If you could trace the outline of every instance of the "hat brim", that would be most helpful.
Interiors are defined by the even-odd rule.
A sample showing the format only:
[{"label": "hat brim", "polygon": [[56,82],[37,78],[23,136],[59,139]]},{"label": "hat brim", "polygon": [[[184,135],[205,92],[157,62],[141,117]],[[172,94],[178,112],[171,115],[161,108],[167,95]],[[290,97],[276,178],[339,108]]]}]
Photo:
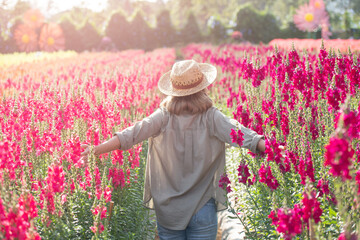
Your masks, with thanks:
[{"label": "hat brim", "polygon": [[159,90],[166,95],[171,96],[185,96],[193,94],[202,90],[207,87],[213,83],[217,76],[217,69],[213,65],[205,63],[199,63],[199,66],[201,71],[204,75],[203,81],[194,87],[187,89],[178,89],[174,88],[170,80],[171,70],[167,72],[159,79],[158,86]]}]

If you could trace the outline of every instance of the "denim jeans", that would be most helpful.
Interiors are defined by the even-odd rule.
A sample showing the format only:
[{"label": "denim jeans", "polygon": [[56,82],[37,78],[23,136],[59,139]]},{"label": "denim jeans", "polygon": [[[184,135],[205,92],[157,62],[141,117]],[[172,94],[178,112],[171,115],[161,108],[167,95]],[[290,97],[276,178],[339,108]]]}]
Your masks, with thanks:
[{"label": "denim jeans", "polygon": [[172,230],[162,227],[157,221],[158,235],[161,240],[215,240],[217,233],[217,215],[215,201],[212,197],[195,215],[193,215],[186,229],[182,230]]}]

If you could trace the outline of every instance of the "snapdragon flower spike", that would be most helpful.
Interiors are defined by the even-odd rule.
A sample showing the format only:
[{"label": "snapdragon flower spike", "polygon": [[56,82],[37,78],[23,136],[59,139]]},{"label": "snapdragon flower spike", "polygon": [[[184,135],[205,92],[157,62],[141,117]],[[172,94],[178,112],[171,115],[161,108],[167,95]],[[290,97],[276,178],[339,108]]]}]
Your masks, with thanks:
[{"label": "snapdragon flower spike", "polygon": [[259,175],[259,182],[265,183],[271,190],[275,190],[278,188],[279,184],[275,177],[272,174],[271,167],[269,166],[265,167],[265,166],[263,163],[260,168],[258,173]]},{"label": "snapdragon flower spike", "polygon": [[248,165],[243,162],[241,162],[237,170],[239,178],[238,178],[240,183],[242,183],[246,185],[253,185],[254,181],[249,178],[251,175],[249,171]]},{"label": "snapdragon flower spike", "polygon": [[330,166],[329,173],[336,177],[341,177],[343,181],[349,179],[353,179],[349,173],[349,168],[352,164],[352,158],[354,154],[354,151],[351,146],[347,140],[342,138],[332,137],[329,142],[325,147],[325,159],[324,166]]},{"label": "snapdragon flower spike", "polygon": [[303,205],[302,210],[302,217],[304,222],[308,224],[310,219],[314,219],[315,223],[321,222],[320,221],[320,215],[321,217],[323,211],[322,210],[320,207],[320,203],[315,196],[315,192],[314,191],[312,192],[311,193],[309,197],[307,193],[304,193],[304,197],[301,202],[302,202]]},{"label": "snapdragon flower spike", "polygon": [[117,189],[119,186],[121,189],[125,187],[126,182],[125,177],[125,175],[122,168],[118,168],[114,166],[113,167],[109,169],[108,179],[112,178],[112,183],[115,189]]},{"label": "snapdragon flower spike", "polygon": [[276,226],[276,231],[282,234],[285,240],[290,240],[294,237],[302,232],[301,210],[297,204],[295,204],[293,209],[289,209],[279,208],[275,214],[275,211],[271,211],[271,212],[268,216],[272,221],[272,225]]},{"label": "snapdragon flower spike", "polygon": [[351,111],[349,112],[344,114],[343,116],[343,120],[344,124],[345,132],[346,137],[349,137],[349,139],[360,139],[360,113],[357,111]]},{"label": "snapdragon flower spike", "polygon": [[316,186],[319,192],[319,196],[328,195],[330,194],[329,183],[329,181],[322,178],[318,181],[317,186]]},{"label": "snapdragon flower spike", "polygon": [[103,224],[100,222],[101,223],[95,222],[94,223],[94,224],[91,228],[90,226],[91,231],[95,234],[97,233],[101,234],[104,230],[105,229]]},{"label": "snapdragon flower spike", "polygon": [[48,167],[48,175],[46,179],[48,186],[50,191],[54,193],[59,193],[63,192],[66,184],[65,181],[65,172],[63,171],[63,167],[55,163]]},{"label": "snapdragon flower spike", "polygon": [[91,210],[93,215],[95,216],[99,214],[100,214],[100,218],[101,220],[107,217],[106,215],[107,211],[107,210],[106,206],[102,206],[98,205],[93,209]]},{"label": "snapdragon flower spike", "polygon": [[252,121],[251,117],[250,119],[250,115],[248,111],[249,110],[243,109],[245,108],[241,105],[238,105],[236,111],[237,112],[233,112],[234,119],[238,120],[243,126],[249,128]]},{"label": "snapdragon flower spike", "polygon": [[360,195],[360,171],[359,169],[356,173],[355,180],[357,184],[358,190],[357,194]]},{"label": "snapdragon flower spike", "polygon": [[230,183],[231,185],[231,183],[226,173],[224,173],[220,178],[219,183],[219,187],[226,190],[228,194],[229,193],[232,191],[231,188]]},{"label": "snapdragon flower spike", "polygon": [[19,197],[16,205],[6,211],[1,198],[0,199],[0,234],[6,239],[23,239],[21,240],[29,239],[28,236],[33,235],[34,239],[41,239],[38,234],[32,222],[34,218],[38,216],[37,204],[34,198],[31,194],[26,194]]},{"label": "snapdragon flower spike", "polygon": [[244,135],[241,131],[241,129],[240,129],[236,131],[233,129],[231,129],[231,134],[230,132],[232,142],[235,143],[236,143],[240,146],[244,145],[243,144],[243,139],[244,141],[243,135]]},{"label": "snapdragon flower spike", "polygon": [[290,161],[288,156],[285,156],[284,161],[282,159],[282,155],[279,142],[277,143],[275,138],[270,138],[272,139],[265,139],[265,154],[267,154],[267,161],[275,161],[278,165],[280,169],[283,173],[288,172],[291,170]]},{"label": "snapdragon flower spike", "polygon": [[263,135],[264,133],[263,128],[264,122],[260,113],[256,112],[254,112],[254,116],[255,118],[253,122],[253,126],[255,123],[256,125],[252,127],[254,128],[252,129],[260,135]]}]

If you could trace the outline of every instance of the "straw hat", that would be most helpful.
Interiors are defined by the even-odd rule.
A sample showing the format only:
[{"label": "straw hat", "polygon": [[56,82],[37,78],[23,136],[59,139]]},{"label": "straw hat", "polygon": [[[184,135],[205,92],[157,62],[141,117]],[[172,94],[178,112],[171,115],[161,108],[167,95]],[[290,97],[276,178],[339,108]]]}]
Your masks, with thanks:
[{"label": "straw hat", "polygon": [[184,60],[175,63],[170,71],[165,73],[160,79],[158,83],[159,90],[166,95],[173,96],[185,96],[193,94],[200,91],[208,86],[216,79],[217,73],[217,69],[212,65],[204,63],[198,63],[194,60]]}]

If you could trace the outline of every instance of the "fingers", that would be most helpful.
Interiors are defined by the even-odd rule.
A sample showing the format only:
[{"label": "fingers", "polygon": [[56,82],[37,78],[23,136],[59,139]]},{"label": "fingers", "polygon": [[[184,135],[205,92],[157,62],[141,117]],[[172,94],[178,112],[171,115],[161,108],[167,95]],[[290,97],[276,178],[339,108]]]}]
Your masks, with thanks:
[{"label": "fingers", "polygon": [[87,144],[81,144],[81,146],[80,147],[85,149],[90,146]]},{"label": "fingers", "polygon": [[89,149],[89,145],[87,144],[82,144],[80,147],[84,149],[85,149],[81,154],[81,156],[87,156],[88,155],[90,150]]}]

